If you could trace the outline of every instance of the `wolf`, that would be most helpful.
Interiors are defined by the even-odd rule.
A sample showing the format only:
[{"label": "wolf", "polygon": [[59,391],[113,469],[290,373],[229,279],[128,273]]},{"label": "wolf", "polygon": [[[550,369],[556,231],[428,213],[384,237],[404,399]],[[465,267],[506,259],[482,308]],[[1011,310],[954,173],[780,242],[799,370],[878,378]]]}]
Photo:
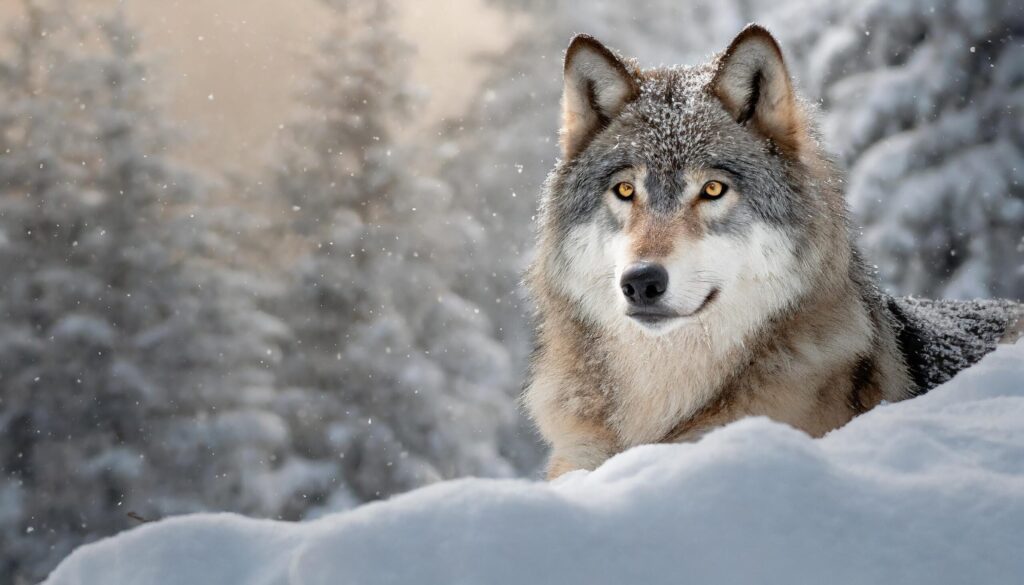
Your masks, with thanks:
[{"label": "wolf", "polygon": [[763,26],[749,25],[719,54],[701,66],[642,69],[586,34],[573,38],[565,54],[560,140],[561,156],[544,185],[539,216],[537,252],[525,280],[536,311],[536,344],[522,401],[551,450],[547,472],[550,479],[575,469],[593,469],[612,455],[639,444],[695,440],[710,430],[743,417],[763,415],[820,437],[880,403],[909,399],[943,382],[1003,342],[1012,342],[1021,336],[1022,305],[1011,301],[939,301],[892,297],[883,292],[857,250],[842,189],[843,177],[822,145],[810,106],[796,93],[779,44]]}]

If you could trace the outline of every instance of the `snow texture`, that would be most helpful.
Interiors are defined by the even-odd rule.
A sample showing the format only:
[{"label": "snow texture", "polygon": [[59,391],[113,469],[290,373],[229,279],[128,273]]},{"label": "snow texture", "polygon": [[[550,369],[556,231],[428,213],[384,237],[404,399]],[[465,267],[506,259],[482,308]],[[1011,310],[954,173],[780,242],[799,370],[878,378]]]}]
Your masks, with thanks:
[{"label": "snow texture", "polygon": [[300,524],[254,520],[226,514],[181,517],[147,525],[77,550],[56,569],[45,585],[96,583],[169,585],[379,583],[802,583],[1009,583],[1024,575],[1024,558],[1019,551],[1024,526],[1024,344],[1002,347],[925,397],[879,407],[819,441],[764,418],[746,419],[713,432],[696,444],[642,446],[615,457],[594,472],[574,472],[552,484],[515,480],[460,480],[441,483],[351,511]]}]

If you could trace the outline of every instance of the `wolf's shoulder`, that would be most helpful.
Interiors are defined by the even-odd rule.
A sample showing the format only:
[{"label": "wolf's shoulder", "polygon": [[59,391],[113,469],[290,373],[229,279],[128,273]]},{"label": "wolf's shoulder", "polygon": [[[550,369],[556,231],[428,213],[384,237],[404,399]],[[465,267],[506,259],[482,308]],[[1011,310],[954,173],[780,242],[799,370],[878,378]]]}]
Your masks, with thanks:
[{"label": "wolf's shoulder", "polygon": [[887,297],[887,305],[895,325],[900,349],[919,392],[923,393],[950,379],[958,372],[974,364],[1020,327],[1024,316],[1024,304],[1007,300],[936,300],[911,297]]}]

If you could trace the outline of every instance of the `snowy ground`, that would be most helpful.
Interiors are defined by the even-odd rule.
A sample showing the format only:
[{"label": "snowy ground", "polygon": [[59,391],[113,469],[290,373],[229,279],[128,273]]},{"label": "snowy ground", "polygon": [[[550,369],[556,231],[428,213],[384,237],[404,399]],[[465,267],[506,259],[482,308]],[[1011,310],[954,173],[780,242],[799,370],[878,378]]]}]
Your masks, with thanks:
[{"label": "snowy ground", "polygon": [[1024,572],[1024,344],[1004,347],[924,398],[878,408],[820,441],[764,419],[748,419],[714,432],[698,444],[647,446],[620,455],[592,473],[576,472],[553,484],[507,480],[463,480],[443,483],[303,525],[254,520],[232,515],[195,515],[150,524],[76,550],[49,578],[47,585],[109,584],[196,585],[357,584],[648,583],[1018,583]]}]

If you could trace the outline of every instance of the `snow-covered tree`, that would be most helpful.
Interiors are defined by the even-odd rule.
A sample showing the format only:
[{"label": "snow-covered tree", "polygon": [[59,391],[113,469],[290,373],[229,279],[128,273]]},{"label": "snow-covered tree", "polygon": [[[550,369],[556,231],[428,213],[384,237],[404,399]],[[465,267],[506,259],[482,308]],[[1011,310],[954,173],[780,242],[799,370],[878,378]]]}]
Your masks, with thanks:
[{"label": "snow-covered tree", "polygon": [[[2,228],[0,303],[6,324],[0,337],[0,378],[4,391],[0,424],[9,440],[0,445],[6,480],[17,494],[21,516],[3,545],[5,570],[36,569],[51,556],[58,558],[86,534],[110,532],[128,523],[122,513],[113,513],[148,465],[140,445],[145,441],[144,412],[159,397],[145,372],[144,355],[133,347],[133,336],[171,317],[173,310],[168,301],[181,283],[172,277],[174,258],[160,247],[160,215],[188,195],[193,185],[162,161],[163,135],[138,121],[153,114],[141,99],[145,89],[131,56],[133,40],[113,24],[103,30],[104,55],[81,57],[76,48],[90,39],[89,32],[57,10],[26,3],[28,24],[13,35],[15,53],[2,65],[3,152],[0,161],[0,220]],[[27,546],[33,539],[44,539],[50,547]]]},{"label": "snow-covered tree", "polygon": [[864,229],[862,243],[870,259],[878,265],[883,282],[898,292],[938,297],[1024,297],[1024,89],[1024,12],[1019,3],[1005,0],[957,1],[953,0],[797,2],[767,15],[793,59],[800,86],[822,107],[824,137],[848,169],[849,201]]},{"label": "snow-covered tree", "polygon": [[210,266],[216,255],[207,245],[214,235],[202,214],[204,182],[174,162],[169,153],[174,134],[161,117],[133,29],[118,14],[95,25],[73,19],[66,4],[25,3],[26,21],[9,36],[11,51],[0,59],[0,273],[0,309],[5,325],[0,331],[0,485],[0,582],[35,582],[76,544],[131,526],[130,511],[147,519],[179,511],[205,509],[260,509],[246,497],[246,479],[261,473],[260,460],[271,470],[280,444],[247,439],[260,431],[284,442],[273,421],[255,413],[271,382],[273,351],[287,335],[284,326],[259,311],[256,302],[223,266]]},{"label": "snow-covered tree", "polygon": [[302,427],[307,456],[337,464],[340,486],[321,496],[325,507],[381,497],[435,480],[462,475],[514,475],[516,445],[533,443],[520,435],[514,397],[518,383],[491,320],[459,291],[462,273],[487,269],[478,263],[474,245],[485,237],[480,226],[455,200],[449,186],[411,171],[419,152],[399,140],[395,134],[412,110],[414,93],[407,83],[408,48],[395,35],[389,3],[333,3],[338,24],[322,44],[296,120],[289,127],[274,174],[277,193],[291,205],[292,223],[310,242],[294,263],[294,287],[282,300],[281,310],[297,337],[283,370],[296,406],[295,424]]}]

